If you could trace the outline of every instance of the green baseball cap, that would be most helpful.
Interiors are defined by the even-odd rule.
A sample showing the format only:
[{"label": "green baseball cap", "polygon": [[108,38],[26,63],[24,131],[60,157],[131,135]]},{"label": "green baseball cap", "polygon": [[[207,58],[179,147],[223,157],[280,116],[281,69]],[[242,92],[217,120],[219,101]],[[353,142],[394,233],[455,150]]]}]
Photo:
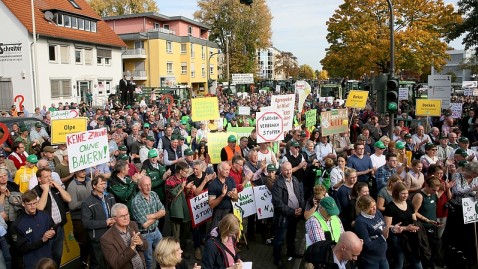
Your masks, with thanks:
[{"label": "green baseball cap", "polygon": [[128,150],[126,146],[124,145],[122,145],[118,147],[118,150],[123,151],[127,151]]},{"label": "green baseball cap", "polygon": [[274,164],[270,164],[268,165],[267,166],[267,171],[269,172],[276,171],[278,170]]},{"label": "green baseball cap", "polygon": [[147,138],[146,139],[150,141],[155,141],[154,137],[152,136],[147,136]]},{"label": "green baseball cap", "polygon": [[228,142],[236,142],[237,140],[235,135],[230,135],[228,138]]},{"label": "green baseball cap", "polygon": [[435,144],[431,143],[427,143],[425,146],[425,150],[429,150],[437,147]]},{"label": "green baseball cap", "polygon": [[190,156],[194,155],[194,152],[190,149],[189,148],[185,150],[184,153],[185,156]]},{"label": "green baseball cap", "polygon": [[328,196],[329,197],[324,197],[324,198],[320,200],[320,206],[325,209],[328,215],[334,216],[339,215],[340,212],[336,203],[334,199],[333,198]]},{"label": "green baseball cap", "polygon": [[125,154],[122,154],[117,157],[119,161],[120,160],[129,160],[129,156]]},{"label": "green baseball cap", "polygon": [[459,138],[458,142],[463,143],[469,143],[469,139],[466,137],[460,137],[460,140]]},{"label": "green baseball cap", "polygon": [[26,160],[27,161],[30,163],[35,164],[39,161],[38,160],[37,156],[32,154],[33,155],[29,155]]},{"label": "green baseball cap", "polygon": [[156,149],[150,149],[148,152],[148,158],[151,158],[158,157],[158,153]]},{"label": "green baseball cap", "polygon": [[300,147],[300,144],[296,141],[292,141],[290,144],[291,147]]},{"label": "green baseball cap", "polygon": [[382,141],[378,141],[374,143],[374,146],[375,148],[384,149],[386,148],[383,142]]},{"label": "green baseball cap", "polygon": [[455,152],[455,154],[460,155],[463,157],[467,157],[469,156],[466,150],[462,149],[463,148],[458,148]]},{"label": "green baseball cap", "polygon": [[395,145],[395,148],[401,150],[405,148],[405,143],[401,141],[397,141]]},{"label": "green baseball cap", "polygon": [[150,128],[150,127],[149,123],[145,123],[143,126],[143,128]]},{"label": "green baseball cap", "polygon": [[20,128],[20,132],[22,133],[30,130],[25,126],[23,126]]}]

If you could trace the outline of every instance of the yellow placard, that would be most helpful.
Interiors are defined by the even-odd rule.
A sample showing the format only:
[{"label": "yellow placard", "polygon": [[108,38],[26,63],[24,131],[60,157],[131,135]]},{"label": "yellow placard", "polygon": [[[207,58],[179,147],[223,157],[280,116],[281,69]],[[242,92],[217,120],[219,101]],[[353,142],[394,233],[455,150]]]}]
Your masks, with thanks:
[{"label": "yellow placard", "polygon": [[80,254],[79,246],[77,242],[74,237],[73,230],[73,226],[70,213],[66,213],[67,223],[63,226],[64,230],[64,238],[63,251],[61,261],[61,266],[62,266],[78,258],[79,258]]},{"label": "yellow placard", "polygon": [[358,108],[362,109],[365,108],[368,97],[368,91],[365,91],[351,90],[348,95],[346,101],[345,106],[351,108]]},{"label": "yellow placard", "polygon": [[218,119],[220,118],[219,114],[219,110],[218,101],[217,97],[209,97],[205,98],[195,98],[191,100],[192,102],[192,108],[191,112],[192,120],[196,122],[197,121],[212,120]]},{"label": "yellow placard", "polygon": [[441,116],[441,104],[442,100],[438,100],[420,99],[416,99],[416,115],[419,116]]},{"label": "yellow placard", "polygon": [[226,133],[220,132],[216,133],[208,133],[207,136],[208,153],[210,156],[212,165],[213,164],[217,164],[221,162],[221,151],[227,144],[227,140],[230,135],[236,135],[235,133],[231,132]]},{"label": "yellow placard", "polygon": [[87,118],[75,118],[73,119],[57,119],[51,121],[51,144],[61,144],[66,143],[66,135],[74,133],[83,132],[87,130]]}]

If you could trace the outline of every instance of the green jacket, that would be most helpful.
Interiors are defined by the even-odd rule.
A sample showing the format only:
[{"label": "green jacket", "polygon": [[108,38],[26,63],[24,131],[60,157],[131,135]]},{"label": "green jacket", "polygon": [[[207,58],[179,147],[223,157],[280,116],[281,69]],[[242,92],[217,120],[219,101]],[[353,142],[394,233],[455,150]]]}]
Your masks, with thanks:
[{"label": "green jacket", "polygon": [[170,218],[176,218],[181,219],[185,222],[189,222],[191,220],[185,194],[180,182],[175,176],[172,176],[167,179],[166,184],[166,191],[170,213]]},{"label": "green jacket", "polygon": [[166,171],[165,167],[161,165],[159,165],[158,169],[154,168],[151,163],[149,159],[144,161],[142,168],[142,170],[145,170],[147,174],[151,179],[151,189],[158,194],[158,195],[160,199],[163,204],[166,204],[165,183],[165,179],[164,181],[163,176]]},{"label": "green jacket", "polygon": [[109,187],[108,186],[108,191],[114,195],[116,203],[122,203],[128,206],[129,212],[131,212],[131,202],[135,196],[138,191],[137,184],[131,180],[130,176],[126,176],[126,183],[119,178],[116,173],[113,173],[108,183]]}]

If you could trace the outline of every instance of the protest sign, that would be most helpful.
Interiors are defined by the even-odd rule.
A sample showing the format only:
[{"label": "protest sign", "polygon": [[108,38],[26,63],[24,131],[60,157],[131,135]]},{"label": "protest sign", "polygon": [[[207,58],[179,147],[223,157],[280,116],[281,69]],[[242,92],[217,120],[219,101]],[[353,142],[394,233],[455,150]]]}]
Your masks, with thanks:
[{"label": "protest sign", "polygon": [[282,111],[283,113],[283,122],[284,130],[282,131],[287,131],[292,130],[293,126],[294,114],[295,98],[295,94],[290,94],[286,95],[273,95],[271,98],[271,106],[274,111]]},{"label": "protest sign", "polygon": [[477,207],[478,205],[474,197],[470,197],[468,198],[463,198],[462,201],[464,224],[472,223],[474,222],[478,222],[478,211]]},{"label": "protest sign", "polygon": [[320,117],[320,123],[322,131],[322,135],[330,135],[342,133],[346,132],[348,129],[348,109],[335,109],[330,111],[321,112]]},{"label": "protest sign", "polygon": [[220,118],[219,113],[218,105],[218,101],[217,97],[208,97],[204,98],[195,98],[191,100],[192,104],[191,116],[193,121],[214,120]]},{"label": "protest sign", "polygon": [[408,100],[409,89],[407,88],[399,88],[399,100]]},{"label": "protest sign", "polygon": [[50,112],[51,120],[60,119],[65,119],[78,118],[80,114],[78,109],[72,109],[68,110],[64,110],[52,111]]},{"label": "protest sign", "polygon": [[451,93],[452,89],[451,84],[451,75],[428,75],[428,97],[426,97],[430,99],[441,100],[441,107],[446,108],[450,107],[451,97]]},{"label": "protest sign", "polygon": [[219,132],[217,133],[208,133],[207,135],[208,143],[208,152],[210,156],[212,165],[213,164],[217,164],[221,162],[221,158],[220,156],[222,148],[224,148],[227,144],[227,140],[230,135],[236,135],[235,133],[229,132],[227,133]]},{"label": "protest sign", "polygon": [[245,188],[239,193],[238,194],[238,200],[237,202],[233,202],[233,205],[237,208],[239,208],[242,213],[242,217],[245,218],[251,215],[256,214],[256,208],[255,204],[253,188],[250,184],[248,184],[249,186]]},{"label": "protest sign", "polygon": [[256,211],[258,219],[264,219],[273,217],[274,207],[273,209],[272,200],[272,195],[271,193],[265,185],[254,187],[253,186],[255,204],[256,206]]},{"label": "protest sign", "polygon": [[228,130],[228,132],[231,132],[236,134],[237,141],[239,141],[241,137],[249,137],[251,133],[254,128],[255,127],[229,127]]},{"label": "protest sign", "polygon": [[284,129],[285,129],[282,111],[276,111],[274,112],[257,112],[256,117],[257,143],[272,142],[276,141],[283,140],[284,136]]},{"label": "protest sign", "polygon": [[452,118],[454,118],[458,119],[462,117],[462,109],[463,103],[451,103]]},{"label": "protest sign", "polygon": [[59,119],[51,121],[51,144],[61,144],[66,143],[66,135],[74,133],[83,132],[87,130],[87,118],[75,118],[73,119]]},{"label": "protest sign", "polygon": [[238,115],[250,115],[251,108],[249,107],[243,106],[239,106],[238,109]]},{"label": "protest sign", "polygon": [[194,228],[211,218],[213,212],[209,205],[208,200],[208,192],[206,191],[188,200],[188,206],[189,206],[192,223],[192,227]]},{"label": "protest sign", "polygon": [[329,97],[319,97],[319,102],[324,103],[328,103],[333,104],[333,103],[335,99],[335,97],[327,96]]},{"label": "protest sign", "polygon": [[317,110],[315,109],[313,109],[306,112],[306,127],[314,126],[316,124],[317,118]]},{"label": "protest sign", "polygon": [[442,100],[419,99],[418,99],[416,99],[416,115],[419,116],[441,116],[441,108]]},{"label": "protest sign", "polygon": [[68,151],[69,171],[73,172],[95,166],[99,164],[106,163],[110,161],[107,130],[105,127],[100,129],[92,130],[84,132],[71,134],[67,135],[66,140]]},{"label": "protest sign", "polygon": [[304,103],[307,97],[310,93],[311,92],[311,88],[310,84],[303,80],[299,81],[296,81],[295,85],[295,93],[298,94],[298,111],[302,112]]},{"label": "protest sign", "polygon": [[369,92],[365,91],[351,90],[348,95],[346,101],[345,106],[351,108],[358,108],[362,109],[365,108],[368,97]]}]

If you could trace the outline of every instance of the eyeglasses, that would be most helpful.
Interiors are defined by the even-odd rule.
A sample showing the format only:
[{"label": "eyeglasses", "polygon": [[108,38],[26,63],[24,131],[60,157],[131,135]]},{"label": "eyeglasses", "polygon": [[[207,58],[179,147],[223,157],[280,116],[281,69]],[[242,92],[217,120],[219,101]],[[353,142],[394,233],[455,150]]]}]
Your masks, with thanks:
[{"label": "eyeglasses", "polygon": [[116,216],[118,218],[124,219],[128,219],[130,215],[128,212],[127,214]]}]

